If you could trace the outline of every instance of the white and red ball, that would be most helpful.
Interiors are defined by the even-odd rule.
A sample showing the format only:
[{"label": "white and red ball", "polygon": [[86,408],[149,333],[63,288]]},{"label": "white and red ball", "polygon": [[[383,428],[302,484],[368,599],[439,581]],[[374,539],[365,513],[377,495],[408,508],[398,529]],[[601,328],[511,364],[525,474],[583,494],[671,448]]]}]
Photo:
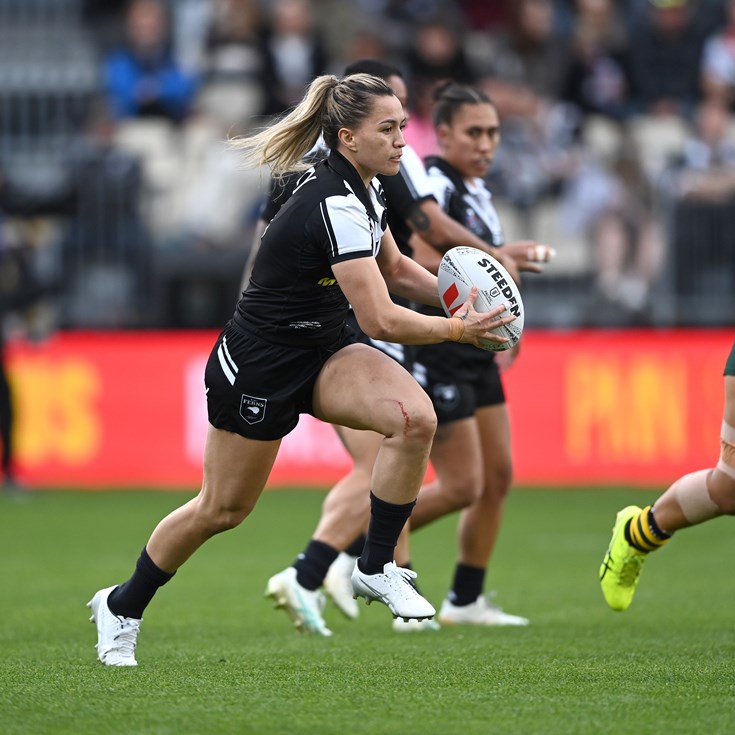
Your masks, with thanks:
[{"label": "white and red ball", "polygon": [[439,268],[438,275],[439,296],[447,316],[451,316],[466,302],[473,284],[479,291],[474,307],[477,312],[486,312],[504,304],[507,311],[516,316],[514,321],[491,331],[509,339],[504,343],[482,340],[482,348],[491,351],[504,351],[516,345],[520,339],[524,324],[524,307],[518,287],[506,269],[497,260],[485,253],[472,247],[461,246],[452,248],[443,255]]}]

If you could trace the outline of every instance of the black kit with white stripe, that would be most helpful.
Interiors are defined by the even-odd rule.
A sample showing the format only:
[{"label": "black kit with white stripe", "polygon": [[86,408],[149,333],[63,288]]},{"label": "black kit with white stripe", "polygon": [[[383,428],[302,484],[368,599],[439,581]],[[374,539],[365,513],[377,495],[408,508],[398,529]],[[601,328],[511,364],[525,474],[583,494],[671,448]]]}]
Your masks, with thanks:
[{"label": "black kit with white stripe", "polygon": [[331,268],[332,264],[356,258],[377,256],[386,226],[385,202],[380,184],[374,178],[367,190],[353,166],[338,151],[332,151],[328,158],[302,174],[294,190],[265,230],[249,284],[237,306],[235,321],[275,343],[302,346],[326,345],[333,342],[342,329],[349,305],[337,283]]}]

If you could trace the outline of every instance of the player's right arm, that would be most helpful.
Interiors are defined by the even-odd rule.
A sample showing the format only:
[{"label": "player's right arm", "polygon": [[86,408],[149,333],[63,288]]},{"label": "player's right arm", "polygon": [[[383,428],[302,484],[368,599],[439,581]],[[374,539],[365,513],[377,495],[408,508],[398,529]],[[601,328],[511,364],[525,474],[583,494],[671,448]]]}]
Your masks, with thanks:
[{"label": "player's right arm", "polygon": [[[468,246],[481,250],[497,260],[508,270],[516,283],[520,283],[519,267],[515,260],[500,249],[488,244],[446,213],[435,199],[426,199],[416,203],[409,215],[407,221],[414,234],[438,251],[440,259],[445,252],[455,246]],[[523,271],[541,272],[541,268],[536,264],[524,263]],[[415,251],[418,247],[416,239],[412,236],[411,245]]]},{"label": "player's right arm", "polygon": [[[506,309],[502,306],[485,313],[476,312],[473,306],[478,291],[474,289],[465,305],[456,313],[462,315],[449,318],[424,315],[397,305],[391,300],[382,269],[392,277],[404,258],[393,241],[384,239],[381,249],[381,267],[373,257],[354,258],[332,264],[332,270],[343,293],[350,303],[361,329],[372,339],[405,344],[434,344],[446,341],[459,341],[476,345],[480,339],[502,342],[508,341],[489,330],[513,321],[513,316],[499,317]],[[436,278],[427,272],[424,277],[431,280],[431,287],[437,292]]]}]

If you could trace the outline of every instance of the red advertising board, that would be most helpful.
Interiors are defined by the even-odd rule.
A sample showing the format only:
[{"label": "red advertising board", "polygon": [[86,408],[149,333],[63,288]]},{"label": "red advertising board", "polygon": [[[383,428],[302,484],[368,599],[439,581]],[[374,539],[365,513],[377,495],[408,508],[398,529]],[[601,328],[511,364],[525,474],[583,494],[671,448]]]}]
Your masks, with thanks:
[{"label": "red advertising board", "polygon": [[[686,471],[713,466],[718,458],[723,399],[722,373],[735,333],[727,330],[527,331],[520,356],[505,378],[513,431],[516,484],[553,485],[596,485],[617,483],[660,487]],[[204,364],[217,334],[209,332],[61,333],[43,344],[11,343],[8,350],[9,369],[17,408],[16,451],[20,477],[30,485],[91,488],[129,487],[196,488],[200,481],[201,457],[207,423],[203,381]],[[304,415],[295,431],[284,440],[270,484],[329,486],[349,468],[349,460],[330,426]]]}]

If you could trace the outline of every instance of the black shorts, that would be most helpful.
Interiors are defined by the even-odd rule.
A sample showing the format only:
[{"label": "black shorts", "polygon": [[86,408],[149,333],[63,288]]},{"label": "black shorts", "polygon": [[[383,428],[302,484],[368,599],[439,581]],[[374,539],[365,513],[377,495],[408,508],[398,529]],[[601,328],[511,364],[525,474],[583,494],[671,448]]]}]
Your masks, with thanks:
[{"label": "black shorts", "polygon": [[205,371],[208,417],[210,423],[216,428],[236,433],[247,438],[261,440],[274,440],[284,437],[296,427],[300,413],[313,414],[313,393],[315,381],[326,361],[340,349],[355,342],[350,330],[344,329],[338,340],[328,346],[304,348],[270,343],[231,321],[221,333],[209,357]]},{"label": "black shorts", "polygon": [[415,345],[406,345],[378,340],[374,340],[369,337],[361,330],[353,311],[350,311],[346,319],[346,324],[350,327],[354,334],[355,341],[374,347],[393,359],[401,365],[407,370],[411,372],[415,356]]},{"label": "black shorts", "polygon": [[471,345],[455,343],[443,343],[432,345],[417,346],[413,374],[431,398],[439,425],[470,417],[481,407],[504,404],[506,400],[500,374],[493,353],[476,348]]}]

